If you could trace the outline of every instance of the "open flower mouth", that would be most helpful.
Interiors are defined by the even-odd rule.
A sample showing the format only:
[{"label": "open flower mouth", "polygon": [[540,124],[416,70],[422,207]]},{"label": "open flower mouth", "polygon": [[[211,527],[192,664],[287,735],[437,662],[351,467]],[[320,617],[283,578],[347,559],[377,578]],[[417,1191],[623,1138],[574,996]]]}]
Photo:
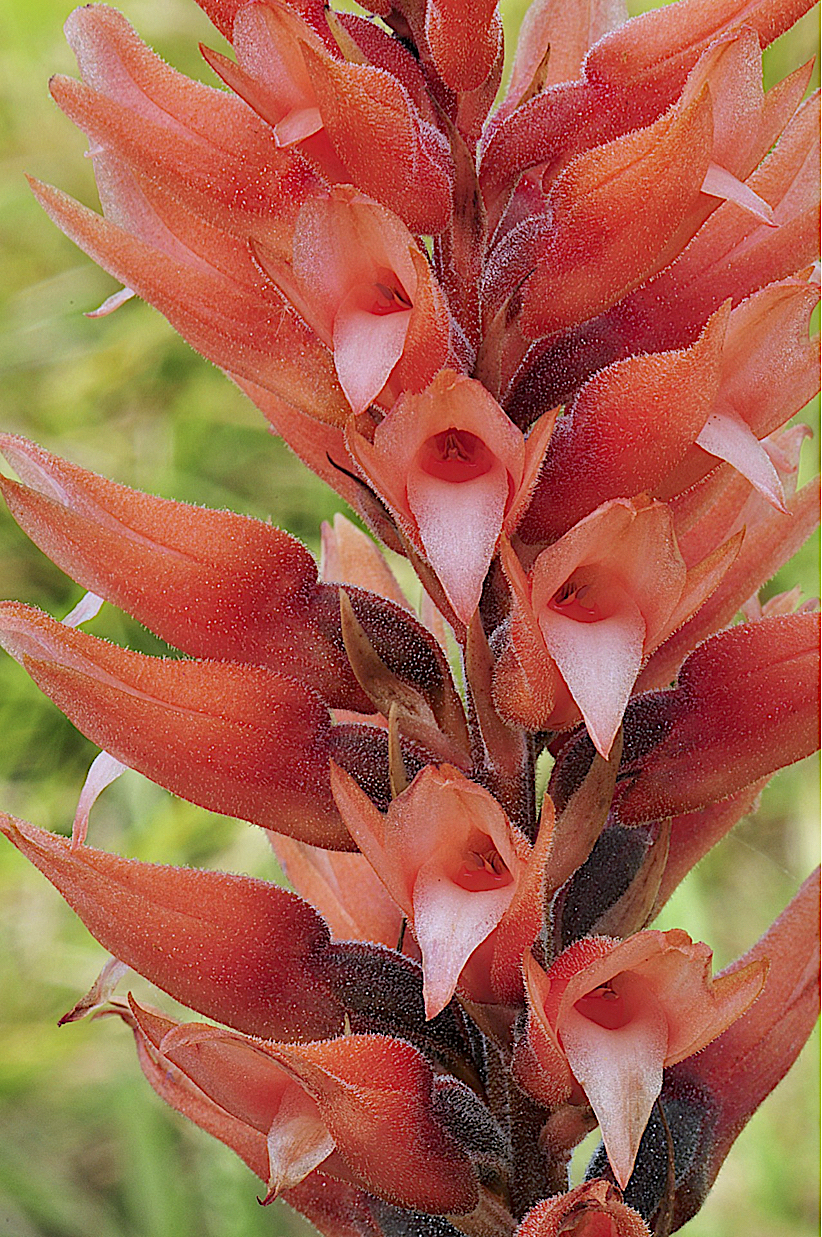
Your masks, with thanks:
[{"label": "open flower mouth", "polygon": [[622,1030],[632,1022],[647,996],[646,987],[641,978],[627,973],[621,973],[599,986],[575,1003],[574,1008],[581,1015],[605,1030]]},{"label": "open flower mouth", "polygon": [[489,836],[483,836],[470,839],[462,862],[453,878],[454,884],[467,892],[483,892],[505,888],[513,883],[514,879],[508,867]]},{"label": "open flower mouth", "polygon": [[397,274],[386,266],[373,269],[351,285],[348,292],[341,301],[339,313],[350,315],[366,315],[378,318],[387,318],[397,315],[403,315],[403,321],[407,323],[408,316],[414,307],[413,301]]},{"label": "open flower mouth", "polygon": [[379,316],[400,312],[407,312],[413,308],[413,302],[396,275],[387,269],[378,272],[373,284],[363,290],[363,299],[369,303],[363,306],[369,313]]},{"label": "open flower mouth", "polygon": [[469,431],[451,427],[425,440],[418,454],[418,463],[421,470],[428,475],[453,484],[458,484],[478,479],[488,474],[495,465],[495,457],[482,439]]},{"label": "open flower mouth", "polygon": [[581,623],[594,623],[611,618],[623,609],[627,598],[625,590],[610,570],[598,564],[577,568],[555,592],[546,607],[559,616]]},{"label": "open flower mouth", "polygon": [[596,594],[591,583],[581,583],[569,578],[556,592],[549,603],[550,608],[557,613],[580,622],[596,622],[604,616],[596,600]]}]

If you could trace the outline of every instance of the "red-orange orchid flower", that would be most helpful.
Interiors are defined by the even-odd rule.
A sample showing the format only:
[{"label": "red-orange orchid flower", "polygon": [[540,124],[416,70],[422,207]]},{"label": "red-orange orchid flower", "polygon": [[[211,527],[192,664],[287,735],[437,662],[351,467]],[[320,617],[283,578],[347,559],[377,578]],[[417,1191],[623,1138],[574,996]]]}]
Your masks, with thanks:
[{"label": "red-orange orchid flower", "polygon": [[527,954],[524,965],[529,1014],[528,1025],[517,1045],[514,1069],[522,1085],[549,1106],[570,1099],[591,1104],[598,1121],[611,1164],[621,1186],[626,1186],[648,1118],[661,1089],[663,1069],[693,1055],[717,1037],[752,1004],[762,989],[767,964],[759,960],[724,978],[710,979],[711,950],[677,929],[666,932],[644,931],[621,942],[602,937],[588,937],[567,948],[546,972]]},{"label": "red-orange orchid flower", "polygon": [[553,814],[550,800],[546,796],[539,839],[534,847],[510,823],[494,798],[453,768],[428,766],[382,815],[343,771],[332,768],[333,794],[350,833],[393,898],[406,915],[422,952],[426,1014],[430,1019],[444,1008],[458,986],[479,1002],[504,1002],[519,990],[519,959],[538,932],[544,861],[552,834]]},{"label": "red-orange orchid flower", "polygon": [[274,830],[296,830],[303,839],[346,849],[353,846],[329,795],[328,759],[350,731],[344,726],[332,728],[327,709],[314,693],[266,667],[226,662],[160,659],[122,649],[56,621],[34,609],[8,601],[0,606],[0,641],[90,738],[123,762],[185,798],[215,810],[237,815]]},{"label": "red-orange orchid flower", "polygon": [[17,522],[54,562],[86,588],[130,613],[169,643],[192,656],[265,665],[308,685],[332,706],[368,711],[369,706],[340,648],[338,591],[318,584],[315,560],[297,540],[261,521],[153,497],[112,482],[49,453],[23,438],[0,434],[0,450],[22,480],[0,477],[0,490]]},{"label": "red-orange orchid flower", "polygon": [[354,412],[361,412],[376,398],[390,405],[401,389],[420,390],[447,360],[450,329],[445,301],[414,238],[395,215],[350,187],[340,186],[306,201],[296,219],[293,254],[287,264],[262,245],[257,248],[258,261],[331,351],[339,380]]},{"label": "red-orange orchid flower", "polygon": [[[477,1196],[477,1184],[467,1157],[437,1121],[432,1102],[432,1073],[426,1061],[410,1044],[380,1036],[349,1036],[299,1046],[249,1039],[220,1027],[203,1024],[179,1024],[131,1003],[134,1016],[155,1049],[174,1063],[202,1092],[237,1119],[266,1136],[269,1159],[269,1198],[295,1185],[321,1165],[334,1176],[420,1211],[471,1211]],[[394,1135],[389,1142],[377,1136],[389,1121]],[[412,1169],[417,1157],[427,1165],[424,1175]]]},{"label": "red-orange orchid flower", "polygon": [[805,406],[818,390],[819,337],[809,338],[810,317],[820,297],[818,286],[803,279],[793,278],[771,284],[741,303],[730,313],[722,354],[716,400],[695,444],[657,492],[662,498],[688,489],[715,465],[716,458],[727,460],[778,510],[784,510],[784,494],[775,468],[761,440],[776,431]]},{"label": "red-orange orchid flower", "polygon": [[738,543],[724,546],[714,560],[689,573],[678,550],[669,509],[659,502],[614,500],[598,508],[537,557],[527,577],[510,547],[504,547],[502,563],[512,585],[514,601],[507,647],[498,664],[495,691],[500,712],[534,729],[566,727],[581,714],[597,750],[607,758],[643,661],[663,639],[693,613],[718,582],[738,548]]},{"label": "red-orange orchid flower", "polygon": [[434,569],[458,618],[467,625],[478,605],[482,587],[501,532],[515,528],[535,481],[554,420],[553,413],[545,417],[526,440],[480,383],[446,369],[419,395],[404,395],[374,430],[372,441],[353,424],[346,440],[365,475],[395,515],[400,526]]}]

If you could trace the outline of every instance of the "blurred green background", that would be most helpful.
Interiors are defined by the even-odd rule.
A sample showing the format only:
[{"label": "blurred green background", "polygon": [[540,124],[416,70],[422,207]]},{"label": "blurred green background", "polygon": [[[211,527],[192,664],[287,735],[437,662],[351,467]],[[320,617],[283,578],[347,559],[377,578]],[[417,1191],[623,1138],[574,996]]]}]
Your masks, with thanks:
[{"label": "blurred green background", "polygon": [[[84,139],[49,101],[46,85],[50,73],[75,71],[60,28],[72,5],[66,0],[6,0],[0,14],[0,243],[3,249],[0,318],[3,429],[28,435],[55,452],[130,485],[171,497],[271,518],[316,548],[319,523],[341,504],[265,430],[261,417],[216,370],[190,351],[155,312],[137,301],[100,322],[82,317],[113,290],[112,282],[58,233],[33,204],[22,176],[26,170],[90,203],[96,202]],[[141,1079],[128,1030],[109,1020],[56,1029],[56,1021],[94,980],[104,954],[41,876],[5,844],[0,852],[0,1233],[21,1237],[293,1237],[309,1230],[284,1207],[258,1208],[259,1184],[231,1153],[166,1109]],[[806,763],[780,775],[766,792],[757,818],[745,822],[694,872],[666,911],[664,926],[681,926],[712,945],[721,966],[759,937],[816,861],[818,797],[815,769]],[[740,1137],[706,1209],[686,1230],[694,1237],[809,1237],[816,1232],[818,1042]],[[193,808],[130,772],[106,791],[91,817],[93,844],[143,859],[223,868],[276,878],[278,872],[261,831]],[[10,658],[0,659],[0,806],[58,832],[68,830],[93,748],[36,690]],[[0,596],[21,598],[63,617],[81,592],[45,559],[3,512],[0,516]],[[198,39],[219,47],[220,39],[191,0],[128,0],[126,15],[166,59],[195,76],[211,80],[197,53]],[[812,13],[768,53],[767,77],[773,81],[813,54],[817,27]],[[161,651],[161,643],[110,607],[105,607],[91,630],[145,652]],[[801,582],[809,593],[817,592],[816,551],[810,547],[773,587]],[[511,2],[505,14],[513,31],[524,6]],[[137,995],[156,1000],[148,985],[136,982]],[[814,470],[813,444],[802,471]]]}]

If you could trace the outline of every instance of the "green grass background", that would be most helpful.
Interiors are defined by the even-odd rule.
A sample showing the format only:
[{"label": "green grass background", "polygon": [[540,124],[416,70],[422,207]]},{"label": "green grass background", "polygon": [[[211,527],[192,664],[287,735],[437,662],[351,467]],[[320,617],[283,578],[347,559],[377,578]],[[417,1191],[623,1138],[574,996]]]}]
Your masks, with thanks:
[{"label": "green grass background", "polygon": [[[62,0],[6,0],[0,14],[0,361],[3,425],[116,480],[167,496],[271,518],[317,549],[317,529],[341,504],[265,430],[261,417],[217,371],[192,352],[154,311],[136,301],[102,322],[82,317],[112,291],[112,282],[56,231],[31,200],[22,175],[27,170],[93,204],[96,200],[84,140],[50,103],[45,86],[50,73],[75,71],[59,27],[72,6]],[[94,979],[104,954],[43,878],[5,844],[0,861],[0,1237],[296,1237],[309,1229],[280,1205],[263,1211],[254,1199],[260,1185],[231,1153],[164,1107],[141,1078],[128,1030],[113,1021],[83,1023],[57,1030],[56,1021]],[[745,949],[769,924],[816,861],[818,798],[815,769],[806,763],[780,775],[764,794],[761,811],[718,847],[676,894],[662,926],[681,926],[713,945],[720,966]],[[707,1207],[687,1230],[691,1237],[808,1237],[816,1232],[817,1042],[739,1139]],[[92,816],[92,843],[147,860],[210,866],[277,878],[277,870],[261,831],[191,807],[130,772],[104,794]],[[0,661],[0,807],[46,827],[66,832],[93,749],[4,655]],[[29,544],[5,513],[0,513],[0,596],[21,598],[63,617],[81,592]],[[199,38],[219,47],[220,40],[191,0],[129,0],[125,12],[143,35],[171,62],[203,80],[211,80],[196,51]],[[769,52],[767,74],[772,81],[812,54],[817,36],[812,14]],[[163,651],[160,642],[110,607],[105,607],[91,630],[145,652]],[[815,549],[809,548],[781,576],[775,588],[801,581],[810,594],[818,590]],[[513,29],[524,6],[511,3],[505,12]],[[147,1000],[158,998],[139,980],[134,989]],[[809,444],[803,471],[814,470],[814,447]]]}]

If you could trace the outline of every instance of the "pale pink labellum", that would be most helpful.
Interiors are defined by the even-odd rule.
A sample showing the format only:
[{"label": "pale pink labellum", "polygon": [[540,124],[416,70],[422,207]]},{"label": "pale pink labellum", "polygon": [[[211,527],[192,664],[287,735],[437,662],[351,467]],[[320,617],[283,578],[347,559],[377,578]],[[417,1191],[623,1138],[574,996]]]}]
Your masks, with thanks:
[{"label": "pale pink labellum", "polygon": [[112,294],[103,301],[95,310],[87,311],[83,315],[88,318],[93,319],[105,317],[114,312],[127,302],[135,297],[135,292],[128,287],[124,287]]},{"label": "pale pink labellum", "polygon": [[[492,457],[482,443],[477,450],[468,436],[454,429],[441,450],[446,463],[453,461],[453,479],[436,476],[418,456],[418,467],[409,475],[407,489],[408,503],[418,526],[426,557],[435,571],[459,617],[466,623],[477,608],[481,591],[502,525],[509,492],[508,475],[499,460]],[[470,469],[472,456],[486,456],[477,470],[487,466],[487,471],[476,477],[460,477],[460,466],[465,462]],[[460,536],[458,530],[470,531],[470,536]]]},{"label": "pale pink labellum", "polygon": [[112,955],[105,964],[89,990],[58,1022],[59,1026],[67,1025],[103,1008],[109,1003],[119,982],[130,969],[128,965]]},{"label": "pale pink labellum", "polygon": [[291,1085],[286,1088],[267,1136],[267,1147],[269,1159],[269,1188],[265,1202],[272,1201],[279,1193],[300,1183],[335,1150],[335,1143],[318,1114],[316,1102],[297,1085]]},{"label": "pale pink labellum", "polygon": [[409,295],[392,272],[386,269],[367,273],[342,299],[333,320],[332,337],[336,371],[346,396],[355,412],[364,410],[381,391],[402,354],[408,332],[413,305]]},{"label": "pale pink labellum", "polygon": [[708,195],[735,202],[739,206],[770,227],[776,227],[772,207],[746,184],[724,168],[714,163],[710,163],[700,191]]},{"label": "pale pink labellum", "polygon": [[650,988],[639,976],[626,972],[577,1002],[562,1021],[562,1044],[570,1066],[596,1115],[610,1162],[620,1185],[624,1188],[631,1174],[639,1143],[662,1085],[663,1066],[668,1046],[668,1023],[663,1009]]},{"label": "pale pink labellum", "polygon": [[[579,583],[577,592],[566,597],[557,596],[539,613],[539,625],[547,648],[582,714],[595,745],[602,754],[609,752],[641,666],[646,627],[641,611],[628,594],[615,582],[602,579],[603,572],[598,572],[591,584]],[[578,600],[587,586],[590,592]]]},{"label": "pale pink labellum", "polygon": [[80,795],[72,827],[72,849],[77,848],[84,843],[87,835],[89,814],[92,807],[103,790],[125,772],[128,766],[123,763],[107,752],[101,751],[95,758],[90,767]]},{"label": "pale pink labellum", "polygon": [[432,1017],[447,1005],[456,988],[461,972],[475,950],[498,925],[513,897],[519,864],[508,855],[514,869],[513,874],[489,835],[476,830],[463,842],[463,854],[450,864],[436,855],[421,868],[413,887],[412,900],[415,933],[422,953],[426,1017]]},{"label": "pale pink labellum", "polygon": [[712,413],[695,441],[706,452],[728,462],[739,472],[779,511],[785,512],[785,496],[778,474],[764,447],[745,421],[730,409]]}]

